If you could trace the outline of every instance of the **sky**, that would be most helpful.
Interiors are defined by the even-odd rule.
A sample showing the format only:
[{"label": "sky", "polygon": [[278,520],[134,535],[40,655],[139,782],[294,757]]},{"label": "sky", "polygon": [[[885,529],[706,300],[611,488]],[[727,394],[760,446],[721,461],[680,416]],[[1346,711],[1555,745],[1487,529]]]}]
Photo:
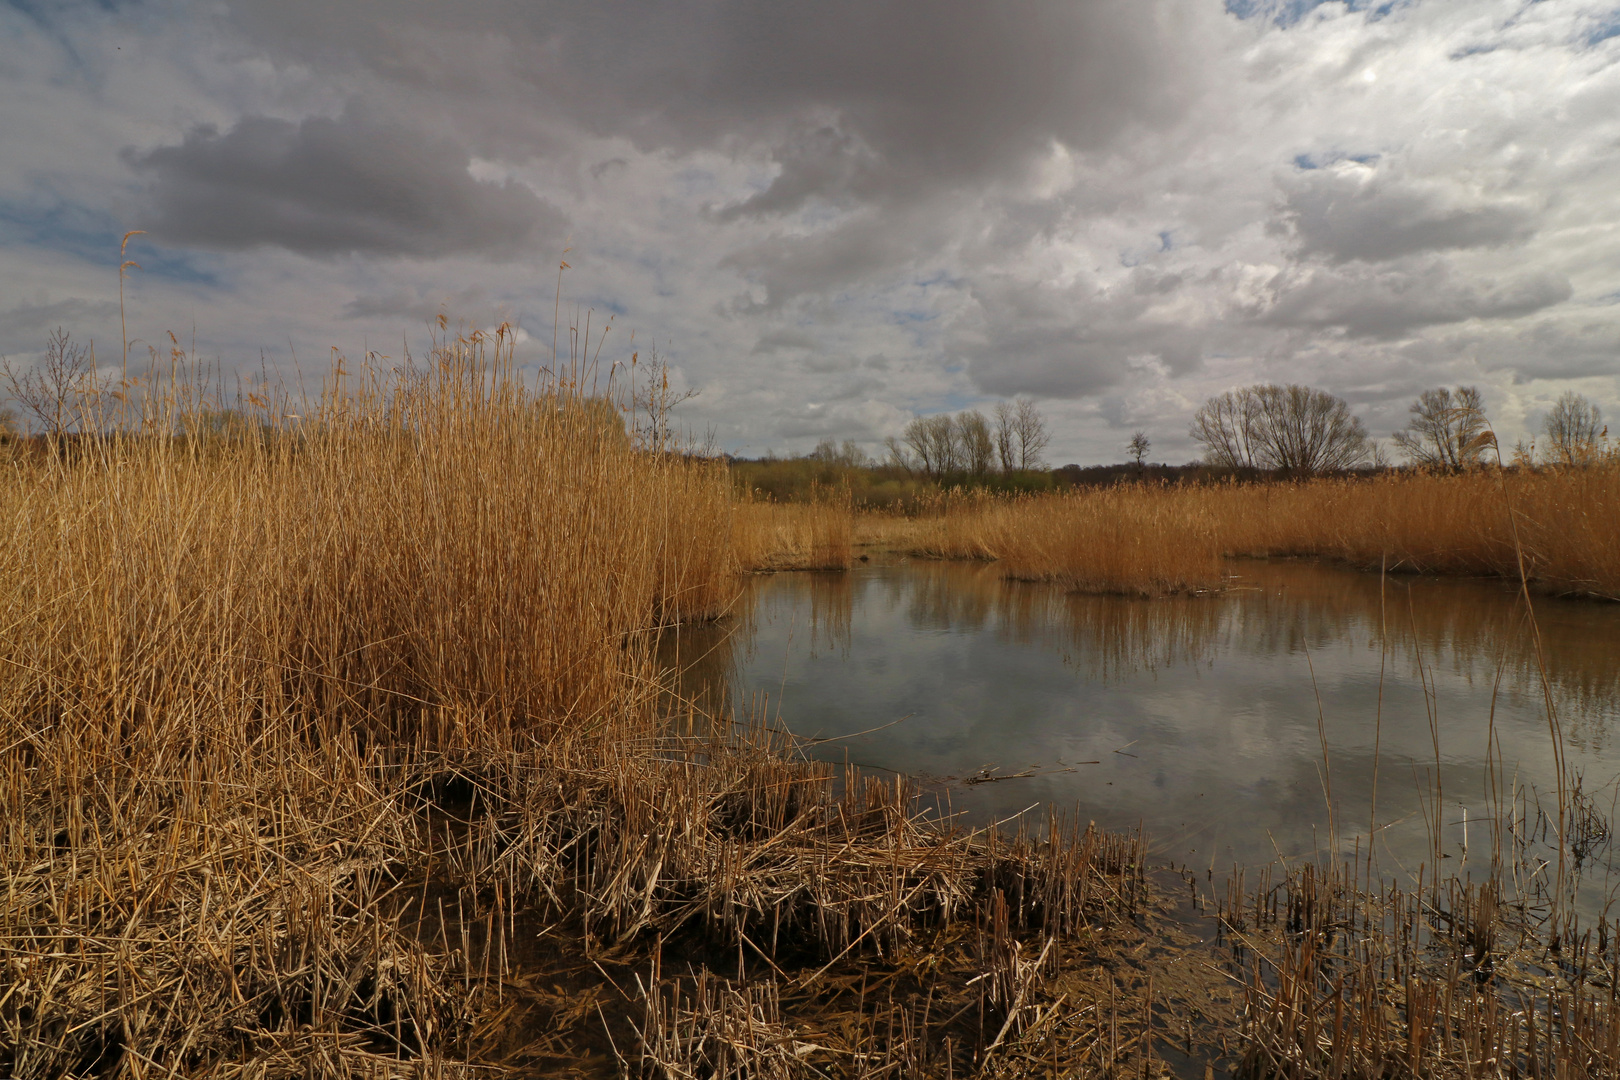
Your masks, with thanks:
[{"label": "sky", "polygon": [[335,354],[420,355],[437,316],[471,327],[521,326],[517,361],[534,372],[552,361],[553,319],[611,321],[602,364],[657,350],[678,389],[697,392],[675,414],[686,430],[741,455],[804,452],[826,437],[875,449],[912,418],[1030,396],[1050,421],[1052,464],[1121,462],[1133,431],[1150,436],[1150,460],[1191,460],[1190,415],[1207,396],[1254,382],[1301,382],[1340,394],[1385,441],[1424,388],[1477,384],[1503,443],[1534,436],[1556,396],[1575,389],[1620,422],[1620,7],[1612,0],[1400,0],[1343,4],[1292,0],[821,0],[592,0],[0,0],[0,356],[31,364],[56,326],[117,358],[119,237],[132,228],[125,312],[136,356],[172,332],[225,372],[317,375]]}]

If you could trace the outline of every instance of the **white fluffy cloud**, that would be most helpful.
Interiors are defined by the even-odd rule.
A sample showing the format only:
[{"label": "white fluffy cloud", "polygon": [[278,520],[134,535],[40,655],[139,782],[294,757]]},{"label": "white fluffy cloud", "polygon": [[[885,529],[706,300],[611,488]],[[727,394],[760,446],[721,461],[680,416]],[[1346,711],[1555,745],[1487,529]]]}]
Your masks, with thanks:
[{"label": "white fluffy cloud", "polygon": [[0,353],[29,354],[58,322],[84,337],[113,338],[118,234],[145,225],[127,298],[139,337],[190,327],[228,369],[372,349],[397,355],[439,311],[480,324],[511,317],[529,328],[528,362],[548,362],[558,259],[570,241],[563,318],[613,319],[607,351],[656,345],[698,395],[682,407],[692,428],[742,451],[804,449],[823,436],[876,442],[915,414],[1034,394],[1054,419],[1059,460],[1118,460],[1130,431],[1144,428],[1167,460],[1188,456],[1187,415],[1205,394],[1262,378],[1306,381],[1345,394],[1380,432],[1398,425],[1415,390],[1441,383],[1478,382],[1509,437],[1531,427],[1562,388],[1577,387],[1620,416],[1620,190],[1611,177],[1620,143],[1620,7],[1591,0],[1422,0],[1386,5],[1151,0],[840,3],[809,8],[747,0],[678,5],[409,0],[84,3],[0,8]]}]

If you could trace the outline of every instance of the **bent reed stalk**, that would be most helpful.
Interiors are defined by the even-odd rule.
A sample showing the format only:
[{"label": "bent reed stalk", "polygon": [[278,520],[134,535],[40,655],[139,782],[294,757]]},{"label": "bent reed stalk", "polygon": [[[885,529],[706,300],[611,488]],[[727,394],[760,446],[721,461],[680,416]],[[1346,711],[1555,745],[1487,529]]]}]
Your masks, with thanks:
[{"label": "bent reed stalk", "polygon": [[[615,407],[564,379],[523,386],[505,332],[440,342],[422,369],[337,371],[313,403],[254,387],[233,413],[184,372],[125,391],[136,417],[128,427],[13,457],[0,470],[0,860],[0,1074],[296,1076],[450,1075],[490,1066],[679,1075],[711,1059],[716,1043],[681,1034],[694,1012],[724,1013],[733,1001],[792,1003],[801,1024],[860,1015],[849,1035],[802,1036],[793,1068],[856,1062],[846,1075],[883,1075],[901,1049],[927,1075],[1019,1059],[1060,1029],[1095,1051],[1102,1027],[1067,1029],[1037,977],[1039,943],[1092,937],[1145,902],[1141,841],[1051,821],[1042,836],[971,833],[917,816],[912,788],[809,762],[771,734],[667,715],[669,680],[655,662],[658,629],[724,614],[739,590],[730,485],[720,465],[632,442]],[[724,970],[739,990],[690,994],[656,968],[673,951],[691,971]],[[882,1002],[864,991],[872,963],[897,974]],[[547,1004],[556,985],[571,986],[595,1011]],[[774,1049],[727,1046],[756,1065]]]}]

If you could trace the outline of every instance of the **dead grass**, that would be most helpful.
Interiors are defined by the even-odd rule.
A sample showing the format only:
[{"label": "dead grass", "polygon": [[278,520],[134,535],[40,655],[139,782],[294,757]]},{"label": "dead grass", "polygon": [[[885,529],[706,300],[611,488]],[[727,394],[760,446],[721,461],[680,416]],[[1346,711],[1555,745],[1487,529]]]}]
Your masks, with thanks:
[{"label": "dead grass", "polygon": [[739,501],[734,509],[732,542],[738,564],[745,570],[763,572],[790,570],[846,570],[852,565],[853,514],[846,493],[822,493],[815,501],[782,503],[761,499]]},{"label": "dead grass", "polygon": [[1620,517],[1620,460],[1584,467],[1508,472],[1488,468],[1457,475],[1430,473],[1398,474],[1373,480],[1319,480],[1293,484],[1200,489],[1188,503],[1215,518],[1223,551],[1237,555],[1317,555],[1345,560],[1359,566],[1427,573],[1489,575],[1518,579],[1521,553],[1526,574],[1542,588],[1555,592],[1620,598],[1620,534],[1607,524]]},{"label": "dead grass", "polygon": [[1178,486],[1131,485],[1011,499],[966,495],[942,497],[915,518],[864,516],[858,529],[863,543],[929,557],[1001,560],[1010,577],[1054,582],[1075,590],[1151,595],[1216,589],[1222,582],[1221,556],[1319,556],[1394,572],[1519,577],[1520,564],[1535,587],[1555,593],[1620,599],[1620,534],[1608,524],[1620,518],[1620,461],[1611,460],[1585,467],[1510,471],[1483,469],[1461,474],[1400,473],[1377,477],[1242,485]]},{"label": "dead grass", "polygon": [[1206,591],[1220,586],[1223,576],[1215,525],[1207,513],[1188,505],[1181,489],[1129,486],[1050,495],[1000,498],[978,494],[943,498],[933,514],[913,521],[896,521],[891,532],[868,525],[874,541],[899,546],[915,554],[936,558],[998,560],[1007,576],[1017,580],[1050,582],[1074,591],[1142,595]]},{"label": "dead grass", "polygon": [[203,403],[187,384],[147,387],[138,428],[86,444],[69,460],[50,455],[13,459],[0,475],[0,608],[0,770],[6,888],[0,918],[5,974],[0,1011],[0,1070],[15,1076],[201,1068],[236,1060],[258,1076],[305,1065],[314,1038],[329,1074],[363,1073],[375,1057],[406,1053],[426,1068],[452,1049],[478,1006],[465,952],[434,948],[402,931],[388,899],[432,852],[419,813],[423,763],[573,731],[643,730],[654,665],[644,631],[663,622],[718,615],[733,597],[727,477],[715,466],[637,450],[594,404],[559,389],[525,392],[510,375],[503,339],[448,342],[425,373],[336,375],[320,399],[295,410],[255,392],[253,423],[228,436],[193,422]]},{"label": "dead grass", "polygon": [[[1071,828],[1001,839],[922,819],[904,781],[878,782],[802,760],[790,745],[668,715],[669,681],[655,659],[658,628],[725,613],[739,588],[729,480],[717,465],[631,443],[611,409],[560,384],[527,391],[513,379],[503,337],[447,341],[423,371],[339,373],[318,400],[296,405],[258,387],[230,425],[203,422],[220,403],[190,384],[150,383],[133,396],[141,415],[119,434],[8,461],[0,475],[0,869],[0,1075],[453,1075],[472,1063],[599,1074],[713,1060],[715,1040],[666,1037],[660,1018],[766,1009],[764,977],[794,988],[792,1025],[826,1004],[811,987],[941,945],[953,1014],[904,997],[886,1035],[870,1023],[826,1052],[856,1075],[887,1075],[874,1046],[945,1046],[944,1065],[1010,1053],[1043,992],[1003,1000],[1031,978],[1014,939],[1071,939],[1130,915],[1143,896],[1140,841]],[[650,1019],[624,979],[564,1016],[540,1005],[542,980],[583,963],[603,973],[672,949],[691,973],[734,965],[742,996],[703,994]],[[804,527],[817,560],[848,562],[848,513],[833,508]],[[995,949],[970,945],[979,926],[1000,937]],[[865,995],[832,1008],[865,1016]]]}]

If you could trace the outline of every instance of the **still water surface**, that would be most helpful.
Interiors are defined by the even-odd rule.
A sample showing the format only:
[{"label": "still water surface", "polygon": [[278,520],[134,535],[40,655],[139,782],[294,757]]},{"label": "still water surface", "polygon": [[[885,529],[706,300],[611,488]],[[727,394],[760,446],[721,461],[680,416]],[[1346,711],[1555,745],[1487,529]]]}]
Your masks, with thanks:
[{"label": "still water surface", "polygon": [[[1492,758],[1502,791],[1537,792],[1556,814],[1549,698],[1561,730],[1569,767],[1594,807],[1613,819],[1619,758],[1611,740],[1620,718],[1620,604],[1536,599],[1545,685],[1523,599],[1503,582],[1380,576],[1306,562],[1235,562],[1236,588],[1222,595],[1149,600],[1067,594],[1051,587],[1004,581],[995,565],[900,561],[837,573],[782,574],[753,579],[737,619],[681,638],[687,692],[712,694],[722,686],[737,715],[767,716],[803,737],[821,738],[813,754],[921,776],[966,819],[979,823],[1050,802],[1109,828],[1144,827],[1160,862],[1223,870],[1328,848],[1330,789],[1341,850],[1365,849],[1377,776],[1376,826],[1381,860],[1408,870],[1433,859],[1430,820],[1438,810],[1448,871],[1489,862]],[[1033,773],[983,784],[967,779]]]}]

